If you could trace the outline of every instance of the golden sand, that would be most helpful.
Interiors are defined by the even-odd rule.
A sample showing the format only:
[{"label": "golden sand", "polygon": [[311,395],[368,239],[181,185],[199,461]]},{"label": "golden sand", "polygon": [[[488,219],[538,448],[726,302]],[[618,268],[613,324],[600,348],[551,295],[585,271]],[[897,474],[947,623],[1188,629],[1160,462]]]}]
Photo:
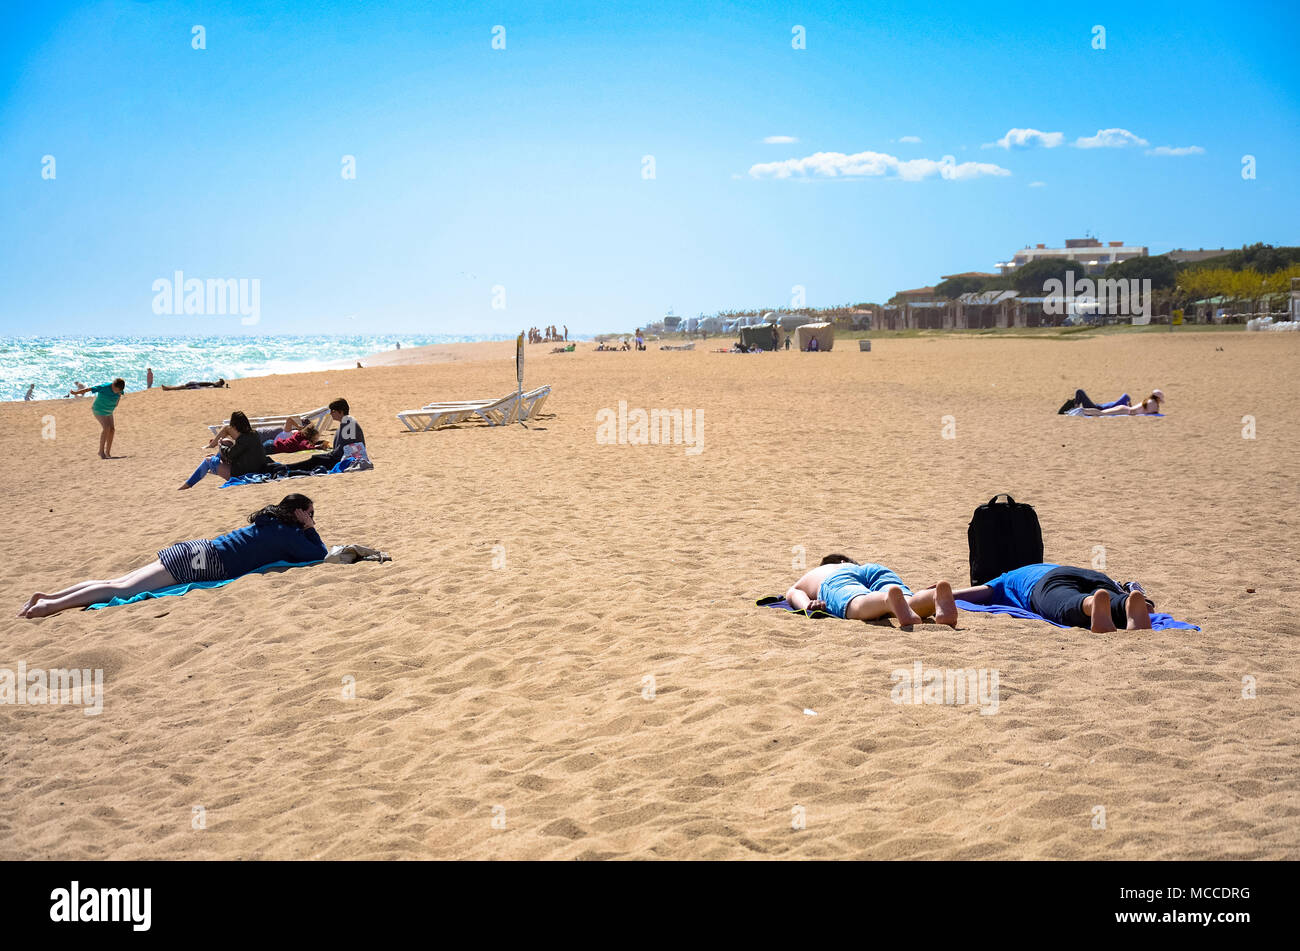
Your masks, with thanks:
[{"label": "golden sand", "polygon": [[[89,401],[0,405],[8,549],[0,589],[5,611],[0,666],[103,668],[107,680],[103,714],[89,718],[72,706],[0,706],[0,858],[1132,858],[1300,858],[1297,524],[1299,342],[1294,335],[1183,333],[1063,340],[936,338],[877,340],[870,354],[849,343],[824,354],[719,355],[707,351],[549,354],[549,344],[528,348],[528,384],[555,386],[543,418],[527,425],[406,434],[393,414],[432,400],[499,396],[513,388],[512,343],[456,345],[435,365],[408,351],[369,360],[365,369],[238,380],[229,391],[129,393],[118,409],[117,461],[98,461]],[[1037,507],[1050,560],[1088,566],[1103,545],[1110,575],[1141,580],[1159,607],[1204,629],[1100,635],[988,615],[963,615],[959,629],[808,620],[753,605],[793,581],[800,550],[811,564],[829,549],[892,565],[910,584],[967,579],[966,525],[975,506],[1003,490]],[[361,542],[391,552],[393,563],[305,568],[142,604],[28,622],[11,616],[31,592],[126,572],[174,540],[219,535],[288,490],[311,494],[325,543]],[[365,431],[376,469],[279,485],[175,491],[202,455],[203,426],[241,408],[251,414],[311,408],[344,394]],[[892,670],[923,666],[999,671],[1000,708],[892,703]],[[703,448],[597,444],[597,412],[627,407],[703,410]],[[1077,385],[1098,399],[1163,387],[1168,418],[1093,420],[1053,415]],[[42,439],[42,417],[53,414],[58,438]],[[1243,416],[1255,416],[1256,439],[1243,439]]]}]

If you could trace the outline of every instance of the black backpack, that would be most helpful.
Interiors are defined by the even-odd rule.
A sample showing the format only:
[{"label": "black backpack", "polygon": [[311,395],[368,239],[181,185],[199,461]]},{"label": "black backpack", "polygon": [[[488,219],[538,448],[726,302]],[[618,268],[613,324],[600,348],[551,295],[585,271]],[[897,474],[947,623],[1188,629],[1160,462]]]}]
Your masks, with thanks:
[{"label": "black backpack", "polygon": [[1017,502],[1008,494],[1004,494],[1007,502],[999,504],[997,495],[976,509],[968,528],[971,586],[979,586],[1007,571],[1031,564],[1042,563],[1044,552],[1041,528],[1037,515],[1032,506]]}]

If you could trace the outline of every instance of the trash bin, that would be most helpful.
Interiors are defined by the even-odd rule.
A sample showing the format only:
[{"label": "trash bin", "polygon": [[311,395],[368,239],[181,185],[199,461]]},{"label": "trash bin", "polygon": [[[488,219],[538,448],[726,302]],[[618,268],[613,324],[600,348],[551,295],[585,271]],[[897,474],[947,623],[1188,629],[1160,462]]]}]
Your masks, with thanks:
[{"label": "trash bin", "polygon": [[861,352],[871,352],[871,339],[859,339],[859,347]]}]

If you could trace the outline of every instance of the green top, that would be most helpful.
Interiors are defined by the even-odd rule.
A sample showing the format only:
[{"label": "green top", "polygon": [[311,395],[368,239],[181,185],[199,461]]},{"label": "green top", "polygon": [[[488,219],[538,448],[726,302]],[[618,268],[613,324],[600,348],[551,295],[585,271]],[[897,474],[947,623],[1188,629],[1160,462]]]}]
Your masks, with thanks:
[{"label": "green top", "polygon": [[91,393],[95,393],[96,397],[92,406],[92,413],[97,416],[105,416],[112,415],[122,395],[114,391],[111,382],[89,388]]}]

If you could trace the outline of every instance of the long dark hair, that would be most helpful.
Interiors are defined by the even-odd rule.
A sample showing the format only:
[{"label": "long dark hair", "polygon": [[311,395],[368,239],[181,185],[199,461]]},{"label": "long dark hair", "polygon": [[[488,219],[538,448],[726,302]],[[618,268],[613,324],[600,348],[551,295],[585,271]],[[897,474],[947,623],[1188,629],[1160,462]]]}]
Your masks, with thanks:
[{"label": "long dark hair", "polygon": [[251,425],[245,413],[241,411],[233,411],[230,417],[230,424],[235,430],[241,434],[246,434],[252,431]]},{"label": "long dark hair", "polygon": [[269,505],[249,515],[247,520],[251,523],[256,523],[268,520],[276,520],[290,525],[297,526],[301,524],[293,513],[300,510],[304,511],[313,507],[312,499],[296,492],[285,496],[278,504]]}]

